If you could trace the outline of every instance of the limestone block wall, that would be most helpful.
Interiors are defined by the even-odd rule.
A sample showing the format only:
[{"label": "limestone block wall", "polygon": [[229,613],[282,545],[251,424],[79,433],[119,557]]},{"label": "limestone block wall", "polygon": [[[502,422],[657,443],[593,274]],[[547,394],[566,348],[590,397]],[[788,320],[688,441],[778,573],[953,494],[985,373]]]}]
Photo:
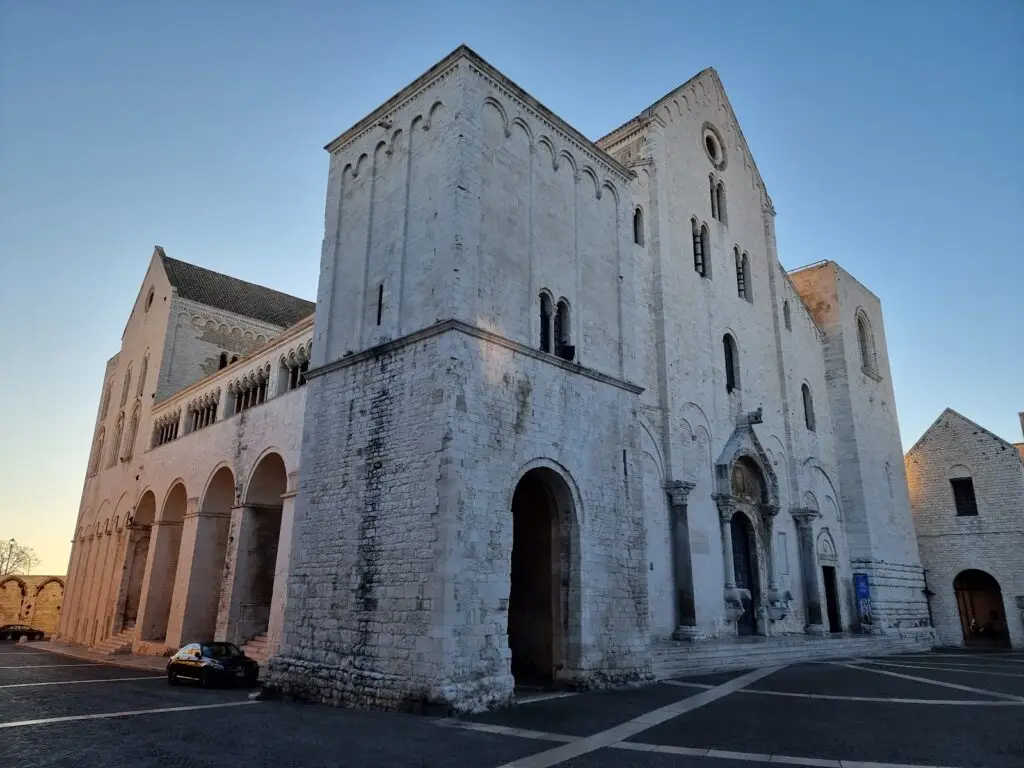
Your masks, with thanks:
[{"label": "limestone block wall", "polygon": [[65,584],[63,577],[52,576],[10,575],[0,578],[0,624],[26,624],[35,629],[44,631],[48,636],[53,634],[57,628]]},{"label": "limestone block wall", "polygon": [[[939,643],[947,645],[962,645],[964,640],[954,588],[954,580],[963,570],[978,569],[994,577],[1000,587],[1011,641],[1015,648],[1024,647],[1024,561],[1020,553],[1024,550],[1024,464],[1014,447],[948,408],[908,452],[905,459],[915,526],[931,598],[932,616]],[[958,516],[949,479],[969,476],[973,482],[978,510],[978,516]]]},{"label": "limestone block wall", "polygon": [[[928,627],[923,575],[910,510],[904,469],[899,458],[899,432],[880,303],[868,290],[833,262],[825,262],[788,274],[826,336],[825,359],[829,397],[836,430],[836,450],[844,522],[853,570],[869,574],[875,628],[880,631]],[[868,366],[863,363],[858,333],[858,316],[864,319],[867,328]]]}]

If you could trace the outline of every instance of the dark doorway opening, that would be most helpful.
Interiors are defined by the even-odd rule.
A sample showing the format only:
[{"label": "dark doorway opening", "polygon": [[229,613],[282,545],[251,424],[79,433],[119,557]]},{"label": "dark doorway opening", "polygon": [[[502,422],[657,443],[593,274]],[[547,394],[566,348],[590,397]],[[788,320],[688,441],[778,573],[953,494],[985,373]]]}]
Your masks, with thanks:
[{"label": "dark doorway opening", "polygon": [[511,670],[517,688],[548,688],[554,684],[557,670],[564,666],[564,638],[567,627],[569,583],[568,519],[571,515],[571,504],[565,483],[553,470],[538,468],[526,473],[516,487],[512,503],[513,535],[508,613],[508,636],[511,653]]},{"label": "dark doorway opening", "polygon": [[742,597],[743,613],[737,621],[737,630],[739,635],[744,636],[757,634],[757,620],[755,609],[758,602],[759,588],[754,550],[754,539],[752,527],[745,513],[737,512],[731,520],[731,527],[734,569],[737,589],[749,591],[749,597]]},{"label": "dark doorway opening", "polygon": [[824,583],[826,600],[827,618],[830,633],[842,633],[842,627],[839,606],[836,570],[834,566],[822,566],[823,579]]},{"label": "dark doorway opening", "polygon": [[1000,585],[995,578],[983,571],[972,569],[961,572],[953,582],[964,636],[965,645],[1004,648],[1011,647]]}]

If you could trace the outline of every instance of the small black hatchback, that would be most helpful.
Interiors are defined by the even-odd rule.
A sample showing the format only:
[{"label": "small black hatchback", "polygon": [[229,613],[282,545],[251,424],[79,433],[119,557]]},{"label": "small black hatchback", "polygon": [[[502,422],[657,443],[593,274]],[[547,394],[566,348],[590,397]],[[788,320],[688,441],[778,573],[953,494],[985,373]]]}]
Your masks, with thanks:
[{"label": "small black hatchback", "polygon": [[234,644],[225,642],[204,642],[185,645],[169,659],[166,669],[168,684],[175,685],[182,680],[189,680],[205,687],[220,683],[242,683],[251,685],[256,683],[259,673],[259,665],[257,661],[248,657]]}]

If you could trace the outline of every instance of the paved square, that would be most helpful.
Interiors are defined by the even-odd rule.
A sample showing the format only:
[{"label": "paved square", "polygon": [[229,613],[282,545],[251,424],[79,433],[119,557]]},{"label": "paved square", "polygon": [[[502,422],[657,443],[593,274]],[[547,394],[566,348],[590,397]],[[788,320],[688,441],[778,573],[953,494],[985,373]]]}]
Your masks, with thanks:
[{"label": "paved square", "polygon": [[625,768],[737,768],[761,763],[847,768],[922,766],[1008,768],[1024,767],[1024,652],[937,652],[706,675],[624,690],[545,695],[504,710],[463,718],[431,718],[271,701],[249,701],[250,689],[169,687],[161,674],[77,660],[0,643],[0,744],[7,763],[40,766],[296,766],[393,766],[481,768]]}]

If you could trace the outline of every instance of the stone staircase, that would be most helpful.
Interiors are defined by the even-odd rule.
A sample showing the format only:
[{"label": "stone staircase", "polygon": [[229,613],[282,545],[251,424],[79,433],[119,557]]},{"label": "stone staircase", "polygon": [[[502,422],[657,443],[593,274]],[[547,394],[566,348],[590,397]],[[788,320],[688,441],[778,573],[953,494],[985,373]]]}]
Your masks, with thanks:
[{"label": "stone staircase", "polygon": [[903,633],[882,635],[837,635],[818,637],[800,635],[769,637],[733,638],[691,642],[665,640],[652,642],[652,671],[657,679],[662,679],[793,663],[865,657],[928,650],[932,648],[934,641],[931,630],[917,630]]},{"label": "stone staircase", "polygon": [[108,637],[93,647],[94,650],[105,655],[113,655],[130,653],[132,649],[132,644],[135,637],[135,622],[126,622],[123,627],[121,632]]},{"label": "stone staircase", "polygon": [[267,645],[267,633],[263,632],[248,641],[241,649],[245,655],[256,660],[260,663],[261,668],[265,667],[269,656]]}]

